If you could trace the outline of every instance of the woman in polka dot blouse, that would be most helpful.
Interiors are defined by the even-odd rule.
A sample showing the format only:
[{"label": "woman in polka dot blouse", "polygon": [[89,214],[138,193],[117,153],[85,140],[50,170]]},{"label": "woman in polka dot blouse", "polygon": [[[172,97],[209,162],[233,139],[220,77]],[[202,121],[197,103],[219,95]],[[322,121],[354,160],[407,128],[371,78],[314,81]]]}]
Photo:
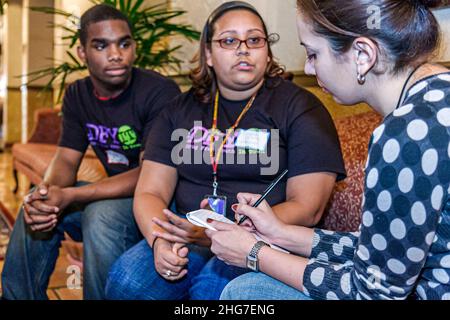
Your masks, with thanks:
[{"label": "woman in polka dot blouse", "polygon": [[[369,2],[361,0],[303,0],[297,2],[299,9],[297,23],[300,41],[305,46],[308,57],[305,67],[305,72],[316,76],[320,86],[331,94],[340,103],[347,105],[365,101],[384,117],[384,122],[373,132],[368,155],[361,227],[357,233],[342,233],[287,225],[275,217],[267,203],[263,203],[257,208],[250,207],[260,196],[240,193],[237,214],[249,216],[243,227],[212,222],[218,231],[206,231],[212,240],[212,251],[221,259],[232,265],[256,267],[261,273],[248,273],[230,282],[222,293],[223,299],[450,299],[450,72],[446,68],[428,63],[439,44],[439,26],[429,7],[439,1],[423,1],[378,0]],[[287,254],[257,242],[252,234],[255,230],[262,238],[292,252]]]}]

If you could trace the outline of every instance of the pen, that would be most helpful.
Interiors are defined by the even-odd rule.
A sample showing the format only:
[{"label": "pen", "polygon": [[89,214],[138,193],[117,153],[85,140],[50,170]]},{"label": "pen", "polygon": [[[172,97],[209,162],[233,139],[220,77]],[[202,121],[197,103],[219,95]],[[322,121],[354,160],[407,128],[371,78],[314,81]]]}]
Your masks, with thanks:
[{"label": "pen", "polygon": [[[286,170],[277,177],[267,188],[264,192],[262,196],[254,203],[252,207],[257,208],[267,196],[274,188],[283,178],[288,172],[287,168]],[[238,225],[241,225],[248,217],[246,216],[244,216],[239,220]]]}]

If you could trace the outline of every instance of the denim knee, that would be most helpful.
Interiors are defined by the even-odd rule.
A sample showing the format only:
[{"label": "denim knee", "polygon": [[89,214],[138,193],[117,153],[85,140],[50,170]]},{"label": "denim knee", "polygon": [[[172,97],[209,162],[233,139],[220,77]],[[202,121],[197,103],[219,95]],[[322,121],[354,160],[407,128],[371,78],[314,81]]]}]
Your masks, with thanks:
[{"label": "denim knee", "polygon": [[121,256],[112,266],[109,272],[106,284],[105,291],[105,295],[106,299],[115,300],[119,300],[128,299],[127,293],[132,293],[132,289],[130,283],[133,281],[128,262],[125,261],[128,259],[123,257],[125,256]]},{"label": "denim knee", "polygon": [[82,223],[83,237],[94,237],[96,238],[104,236],[110,237],[115,236],[110,233],[117,233],[121,235],[125,235],[131,230],[127,230],[128,226],[135,231],[136,227],[132,211],[132,199],[123,199],[119,200],[107,200],[99,201],[89,204],[85,209],[82,216]]}]

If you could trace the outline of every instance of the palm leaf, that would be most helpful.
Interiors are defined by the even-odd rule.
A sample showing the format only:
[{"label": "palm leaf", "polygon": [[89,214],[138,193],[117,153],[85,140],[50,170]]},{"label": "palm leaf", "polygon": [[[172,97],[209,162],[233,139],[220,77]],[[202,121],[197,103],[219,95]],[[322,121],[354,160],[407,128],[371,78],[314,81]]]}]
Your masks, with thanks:
[{"label": "palm leaf", "polygon": [[[175,36],[184,38],[190,41],[198,41],[201,34],[190,25],[172,22],[174,18],[184,15],[187,11],[179,10],[168,10],[165,3],[148,6],[144,4],[145,0],[89,0],[93,4],[108,4],[122,11],[128,18],[132,27],[137,46],[136,52],[137,56],[135,66],[143,68],[147,68],[165,72],[170,71],[179,71],[182,61],[174,55],[182,46],[171,47],[167,46],[171,37]],[[55,83],[59,81],[58,90],[58,102],[61,99],[67,77],[73,73],[87,69],[70,51],[66,51],[66,61],[60,62],[55,62],[55,66],[32,72],[27,75],[31,78],[28,83],[50,76],[46,89],[52,88]],[[49,7],[31,7],[31,10],[71,19],[75,22],[73,27],[59,24],[51,24],[52,28],[61,28],[65,33],[61,40],[72,49],[80,38],[76,27],[79,17],[74,17],[72,13]]]},{"label": "palm leaf", "polygon": [[0,0],[0,15],[3,15],[4,13],[4,6],[9,2],[6,0]]}]

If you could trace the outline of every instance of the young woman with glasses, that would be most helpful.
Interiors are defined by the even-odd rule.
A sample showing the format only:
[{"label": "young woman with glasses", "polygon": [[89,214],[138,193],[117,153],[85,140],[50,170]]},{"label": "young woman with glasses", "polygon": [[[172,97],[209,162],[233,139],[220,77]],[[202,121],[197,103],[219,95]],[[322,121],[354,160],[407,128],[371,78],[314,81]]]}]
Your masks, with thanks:
[{"label": "young woman with glasses", "polygon": [[[238,202],[236,195],[239,190],[262,192],[279,173],[289,168],[288,178],[279,183],[268,199],[280,219],[287,223],[311,226],[319,221],[336,179],[345,175],[338,139],[329,114],[316,97],[281,77],[283,71],[274,59],[270,46],[277,39],[277,35],[269,35],[262,19],[255,8],[244,2],[235,1],[223,4],[212,13],[204,28],[197,59],[198,65],[191,73],[192,89],[178,97],[159,115],[149,136],[143,167],[135,195],[134,211],[137,222],[146,239],[123,255],[112,268],[106,290],[107,297],[114,299],[218,299],[222,290],[229,281],[248,270],[228,266],[211,254],[209,238],[205,234],[205,229],[195,226],[186,220],[183,215],[200,207],[209,206],[235,220],[231,205]],[[174,198],[177,215],[167,210]]]},{"label": "young woman with glasses", "polygon": [[[350,105],[365,101],[376,111],[384,116],[384,121],[373,133],[367,162],[365,187],[361,225],[358,232],[344,233],[287,225],[274,214],[268,204],[264,203],[257,209],[249,207],[259,196],[242,193],[238,198],[244,200],[236,212],[249,217],[260,236],[267,241],[288,249],[293,254],[283,254],[263,245],[258,254],[259,267],[263,273],[244,275],[230,282],[222,294],[222,299],[316,299],[381,299],[392,300],[415,299],[450,300],[450,73],[447,68],[430,62],[439,46],[439,25],[429,7],[441,1],[359,0],[299,0],[297,25],[300,41],[306,48],[308,59],[305,65],[306,72],[317,77],[318,82],[340,103]],[[248,250],[256,241],[249,232],[241,228],[213,222],[218,232],[206,231],[212,239],[212,250],[219,258],[234,266],[244,266]],[[372,21],[374,8],[379,10],[380,28],[371,28],[367,21]]]}]

